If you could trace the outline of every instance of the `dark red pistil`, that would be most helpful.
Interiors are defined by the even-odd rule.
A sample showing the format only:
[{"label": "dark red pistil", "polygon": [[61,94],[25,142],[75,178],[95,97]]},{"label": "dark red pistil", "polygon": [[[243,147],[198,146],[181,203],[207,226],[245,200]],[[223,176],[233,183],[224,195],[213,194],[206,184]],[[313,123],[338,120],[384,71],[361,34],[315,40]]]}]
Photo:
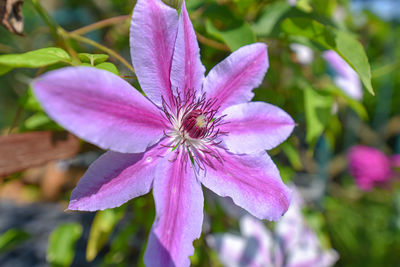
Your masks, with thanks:
[{"label": "dark red pistil", "polygon": [[206,114],[205,114],[199,109],[197,109],[192,111],[183,118],[182,127],[182,128],[191,138],[198,139],[204,137],[207,133],[208,120]]}]

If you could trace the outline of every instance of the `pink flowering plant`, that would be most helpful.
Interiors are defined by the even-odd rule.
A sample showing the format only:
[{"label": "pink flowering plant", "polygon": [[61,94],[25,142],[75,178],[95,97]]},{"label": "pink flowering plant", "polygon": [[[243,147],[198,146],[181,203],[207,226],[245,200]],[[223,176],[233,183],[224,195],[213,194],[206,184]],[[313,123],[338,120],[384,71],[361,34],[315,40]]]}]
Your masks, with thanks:
[{"label": "pink flowering plant", "polygon": [[32,84],[36,96],[44,109],[50,117],[68,130],[85,140],[109,151],[92,164],[71,194],[68,210],[94,211],[117,207],[131,199],[147,193],[152,189],[156,208],[156,217],[150,235],[145,256],[145,263],[150,266],[189,266],[189,256],[193,254],[193,240],[200,237],[203,218],[203,185],[221,196],[229,196],[239,205],[260,219],[277,220],[289,209],[290,191],[282,181],[278,169],[265,151],[274,148],[288,138],[294,127],[294,121],[287,113],[275,106],[262,102],[249,102],[253,96],[252,90],[261,84],[269,65],[266,44],[256,43],[240,48],[212,69],[205,78],[195,33],[183,1],[180,14],[159,0],[138,0],[133,13],[130,32],[132,63],[145,96],[122,79],[106,71],[88,67],[71,67],[50,72],[37,78]]},{"label": "pink flowering plant", "polygon": [[[398,58],[391,55],[399,45],[398,34],[388,34],[399,25],[385,23],[370,14],[358,15],[350,3],[362,1],[286,0],[186,0],[77,1],[23,0],[2,0],[0,6],[0,199],[0,266],[86,266],[90,265],[121,266],[330,266],[334,264],[350,266],[395,266],[398,262],[400,218],[400,189],[397,180],[400,174],[400,90],[400,80],[395,74]],[[46,246],[35,240],[43,231],[29,230],[35,219],[46,229]],[[299,200],[296,190],[286,185],[300,184],[305,201]],[[25,262],[27,257],[14,257],[33,254],[38,261]],[[47,210],[57,215],[58,221],[48,220]],[[358,143],[379,146],[382,150],[356,145]],[[58,205],[46,205],[44,200]]]}]

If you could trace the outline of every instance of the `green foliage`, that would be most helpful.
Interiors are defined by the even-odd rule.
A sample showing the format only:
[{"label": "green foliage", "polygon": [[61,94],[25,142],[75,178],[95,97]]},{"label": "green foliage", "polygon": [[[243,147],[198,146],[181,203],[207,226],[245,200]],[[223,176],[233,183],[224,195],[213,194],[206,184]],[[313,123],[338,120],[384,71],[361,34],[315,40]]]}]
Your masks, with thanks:
[{"label": "green foliage", "polygon": [[33,51],[28,52],[21,54],[8,54],[0,56],[0,75],[4,74],[14,68],[38,68],[54,64],[59,62],[63,62],[70,63],[71,59],[70,57],[63,49],[55,47],[50,47],[48,48],[44,48]]},{"label": "green foliage", "polygon": [[210,20],[206,20],[206,29],[209,34],[219,39],[227,44],[229,48],[233,51],[245,45],[253,43],[257,40],[250,26],[247,22],[240,22],[229,29],[225,30],[219,30],[214,26]]},{"label": "green foliage", "polygon": [[393,195],[398,195],[399,191],[390,192],[381,189],[363,196],[354,189],[347,188],[347,195],[330,197],[325,200],[327,227],[330,234],[333,247],[337,250],[340,256],[339,264],[345,266],[353,266],[357,267],[366,266],[398,266],[398,256],[400,252],[400,228],[394,223],[398,215],[395,211],[396,202],[398,198],[392,199]]},{"label": "green foliage", "polygon": [[67,223],[59,225],[50,235],[49,242],[47,252],[47,260],[51,266],[59,267],[70,266],[72,263],[74,258],[75,252],[74,248],[77,241],[80,237],[82,233],[82,226],[77,223]]},{"label": "green foliage", "polygon": [[301,36],[309,39],[321,45],[327,49],[334,50],[358,73],[364,85],[371,94],[374,94],[371,82],[371,71],[368,59],[362,46],[351,34],[335,29],[330,26],[322,24],[315,20],[308,18],[288,18],[281,24],[281,29],[288,34],[296,36]]},{"label": "green foliage", "polygon": [[88,63],[93,66],[105,62],[109,57],[108,55],[102,54],[95,54],[83,53],[79,53],[78,56],[81,62],[86,63]]},{"label": "green foliage", "polygon": [[317,91],[309,87],[304,90],[304,102],[307,128],[306,141],[310,144],[315,144],[318,138],[323,132],[326,126],[329,122],[332,116],[332,112],[333,98],[330,94],[322,91]]},{"label": "green foliage", "polygon": [[97,212],[96,216],[93,221],[91,228],[88,242],[86,252],[86,258],[89,262],[92,261],[103,247],[109,238],[118,222],[122,219],[125,210],[125,206],[119,208],[113,209],[109,209]]},{"label": "green foliage", "polygon": [[283,1],[278,1],[276,2],[265,6],[261,12],[259,17],[257,21],[252,25],[252,28],[257,35],[264,36],[270,36],[275,28],[277,24],[282,18],[291,8],[291,7],[287,2]]},{"label": "green foliage", "polygon": [[288,140],[281,145],[282,150],[288,158],[291,165],[295,170],[299,170],[303,169],[302,162],[301,163],[299,152]]},{"label": "green foliage", "polygon": [[116,75],[119,75],[119,72],[116,66],[113,64],[109,62],[103,62],[105,63],[101,63],[95,66],[96,68],[106,70]]},{"label": "green foliage", "polygon": [[20,229],[16,228],[13,228],[0,235],[0,254],[13,248],[17,246],[28,239],[29,239],[30,235],[24,231]]},{"label": "green foliage", "polygon": [[39,103],[34,95],[33,90],[31,86],[29,86],[25,93],[22,96],[19,100],[19,105],[25,109],[31,111],[42,111],[42,109]]}]

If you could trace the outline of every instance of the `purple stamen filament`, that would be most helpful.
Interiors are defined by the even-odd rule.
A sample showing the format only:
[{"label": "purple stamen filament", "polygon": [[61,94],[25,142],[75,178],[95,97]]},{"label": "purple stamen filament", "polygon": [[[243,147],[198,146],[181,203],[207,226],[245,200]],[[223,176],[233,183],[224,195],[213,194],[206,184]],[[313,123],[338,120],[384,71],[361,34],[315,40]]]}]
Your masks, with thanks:
[{"label": "purple stamen filament", "polygon": [[202,169],[207,165],[213,167],[211,163],[210,157],[215,158],[222,163],[222,158],[214,147],[221,143],[217,140],[220,135],[226,135],[226,132],[221,132],[217,127],[223,124],[223,118],[226,116],[215,117],[218,111],[219,107],[214,107],[216,100],[207,100],[204,93],[198,100],[194,94],[187,93],[183,99],[179,93],[170,98],[169,104],[162,98],[163,111],[167,119],[171,124],[171,131],[164,133],[166,137],[170,138],[171,142],[168,146],[177,153],[181,149],[186,150],[188,156],[193,165],[195,165]]}]

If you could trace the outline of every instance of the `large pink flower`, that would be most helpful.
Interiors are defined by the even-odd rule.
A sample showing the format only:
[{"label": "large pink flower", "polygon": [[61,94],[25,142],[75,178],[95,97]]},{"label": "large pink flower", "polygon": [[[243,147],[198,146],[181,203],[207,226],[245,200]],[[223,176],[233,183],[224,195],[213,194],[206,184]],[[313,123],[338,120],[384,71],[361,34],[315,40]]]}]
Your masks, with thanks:
[{"label": "large pink flower", "polygon": [[281,180],[278,170],[265,151],[278,145],[290,135],[294,126],[292,118],[279,108],[263,102],[249,102],[253,96],[252,89],[260,85],[268,67],[267,48],[265,44],[259,43],[242,47],[216,66],[204,77],[205,69],[201,62],[196,36],[184,3],[180,15],[160,0],[138,0],[133,14],[130,34],[132,59],[139,82],[147,98],[122,79],[108,72],[89,67],[67,68],[50,72],[38,78],[33,84],[35,93],[46,112],[57,122],[78,136],[109,151],[91,165],[72,193],[69,209],[76,210],[93,211],[116,207],[131,199],[149,192],[152,187],[156,208],[156,218],[151,231],[145,258],[146,264],[150,266],[188,266],[190,262],[188,256],[194,253],[192,241],[200,236],[203,217],[203,196],[201,184],[220,195],[231,197],[237,205],[241,206],[260,219],[278,220],[288,208],[290,200],[290,191]]}]

